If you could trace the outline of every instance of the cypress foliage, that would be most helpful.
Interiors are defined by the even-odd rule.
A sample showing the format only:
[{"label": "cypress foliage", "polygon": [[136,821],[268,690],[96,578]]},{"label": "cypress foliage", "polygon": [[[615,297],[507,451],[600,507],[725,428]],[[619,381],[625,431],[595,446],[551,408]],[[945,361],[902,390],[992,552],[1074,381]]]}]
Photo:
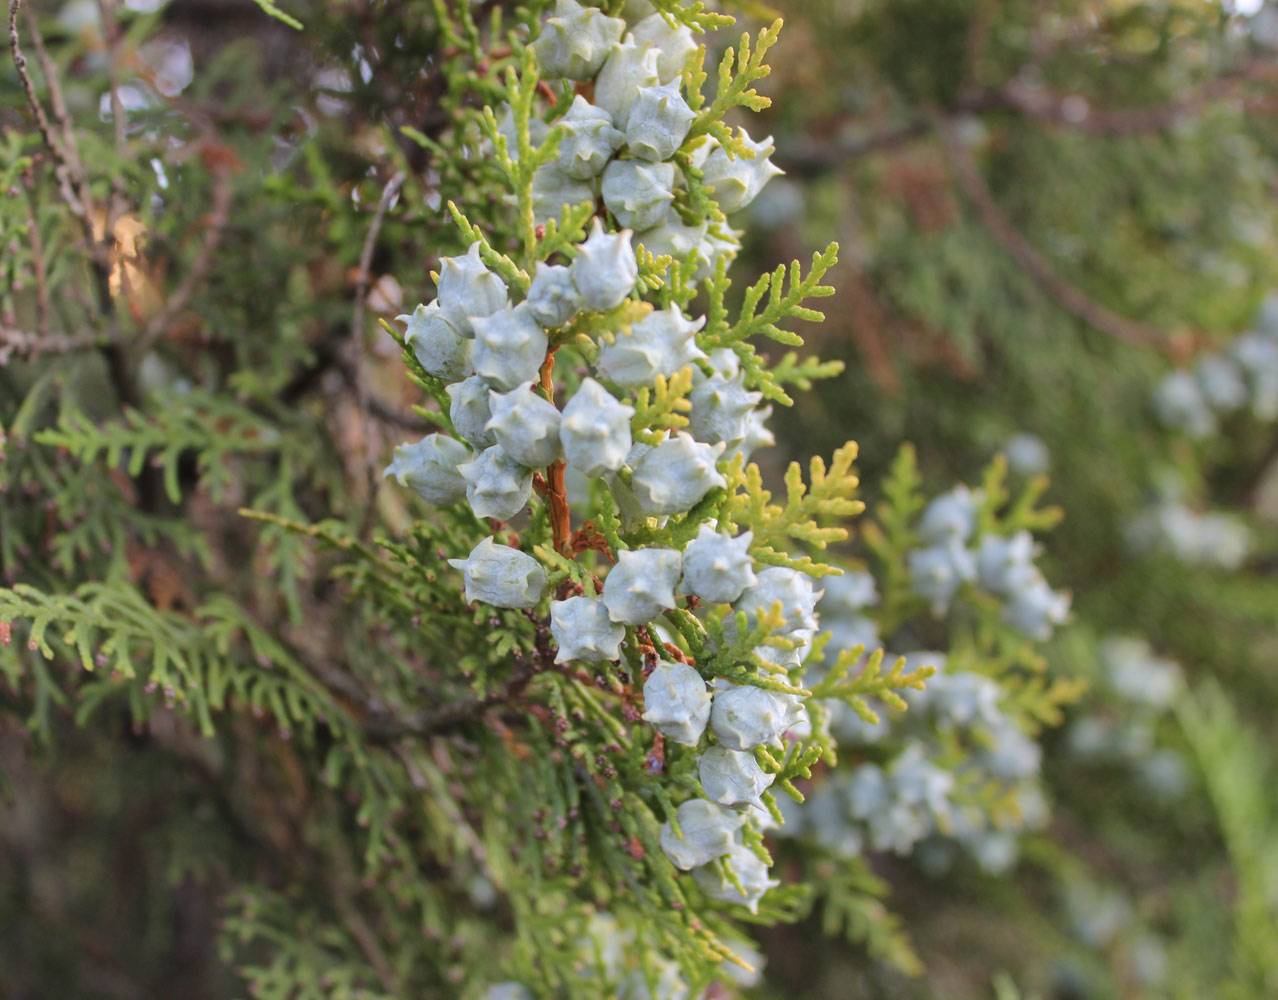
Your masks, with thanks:
[{"label": "cypress foliage", "polygon": [[[1186,841],[1255,888],[1273,866],[1258,710],[1272,699],[1260,663],[1272,633],[1263,478],[1274,413],[1273,316],[1236,342],[1273,277],[1268,215],[1236,216],[1261,202],[1271,151],[1246,114],[1216,107],[1220,79],[1251,97],[1273,67],[1266,50],[1214,5],[1136,4],[1089,22],[1085,4],[804,3],[782,22],[743,23],[699,0],[358,5],[30,6],[11,0],[0,260],[0,775],[6,795],[0,951],[13,995],[543,998],[846,995],[842,953],[861,968],[856,995],[970,996],[1067,983],[1164,995],[1166,953],[1189,982],[1241,999],[1272,991],[1272,899],[1253,887],[1228,905],[1175,859]],[[1120,862],[1143,850],[1180,879],[1174,919],[1089,870],[1101,848]],[[1003,957],[938,943],[938,907],[957,892],[1020,948]],[[1148,809],[1097,792],[1097,778],[1153,789]],[[937,969],[958,958],[978,985],[944,989]],[[878,122],[863,136],[820,125],[849,114]],[[1093,47],[1060,44],[1073,23],[1094,23]],[[1220,918],[1209,928],[1183,916],[1205,900]],[[1213,265],[1182,285],[1189,253]],[[1100,110],[1117,90],[1134,110]]]}]

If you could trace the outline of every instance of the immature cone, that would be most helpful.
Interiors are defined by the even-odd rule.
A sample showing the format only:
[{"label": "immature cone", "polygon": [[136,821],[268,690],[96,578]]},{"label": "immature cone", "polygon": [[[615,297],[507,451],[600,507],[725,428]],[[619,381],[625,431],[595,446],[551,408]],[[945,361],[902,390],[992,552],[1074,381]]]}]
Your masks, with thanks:
[{"label": "immature cone", "polygon": [[661,662],[649,675],[643,688],[645,706],[644,719],[667,738],[682,745],[695,746],[705,729],[711,712],[711,699],[704,681],[694,668],[686,664]]},{"label": "immature cone", "polygon": [[675,180],[675,166],[672,162],[650,163],[637,160],[614,160],[604,169],[601,192],[606,206],[622,226],[629,229],[642,230],[655,226],[665,218],[672,200]]},{"label": "immature cone", "polygon": [[618,126],[624,126],[631,106],[638,95],[639,89],[659,83],[658,66],[660,53],[647,42],[637,42],[631,34],[627,34],[622,42],[613,45],[595,82],[594,103],[608,112]]},{"label": "immature cone", "polygon": [[486,537],[474,547],[467,559],[449,559],[449,565],[464,572],[467,601],[482,601],[497,607],[516,609],[533,607],[539,602],[548,582],[544,569],[536,559],[514,548],[494,543],[491,537]]},{"label": "immature cone", "polygon": [[879,600],[875,578],[869,572],[846,570],[842,575],[823,578],[823,595],[819,604],[822,613],[853,615],[867,607],[877,604]]},{"label": "immature cone", "polygon": [[596,182],[577,179],[565,173],[554,162],[540,167],[534,172],[531,194],[534,221],[539,224],[560,220],[564,206],[577,205],[587,202],[593,203],[597,195]]},{"label": "immature cone", "polygon": [[562,663],[577,660],[588,662],[613,661],[620,655],[620,645],[625,637],[625,627],[611,620],[606,607],[600,599],[575,596],[562,601],[554,601],[551,605],[551,632],[559,647],[555,662]]},{"label": "immature cone", "polygon": [[543,326],[549,329],[559,328],[567,324],[575,317],[582,307],[581,295],[572,280],[570,268],[560,265],[548,265],[544,262],[538,262],[525,300],[533,317]]},{"label": "immature cone", "polygon": [[1035,775],[1041,766],[1042,748],[1007,717],[1000,715],[997,721],[987,728],[989,744],[979,757],[981,766],[994,777],[1009,782],[1029,778]]},{"label": "immature cone", "polygon": [[924,510],[916,532],[924,542],[939,545],[954,539],[964,543],[975,531],[977,515],[981,499],[979,493],[974,493],[966,486],[961,484],[950,491],[934,498]]},{"label": "immature cone", "polygon": [[418,305],[412,314],[396,316],[396,320],[408,324],[405,339],[418,361],[429,374],[448,381],[465,378],[471,371],[472,344],[445,315],[435,300],[427,305]]},{"label": "immature cone", "polygon": [[640,20],[631,30],[637,44],[649,43],[658,53],[657,70],[660,83],[668,83],[680,77],[689,57],[698,47],[692,31],[684,24],[670,25],[660,13],[652,13]]},{"label": "immature cone", "polygon": [[707,234],[707,222],[703,219],[693,225],[685,224],[676,210],[671,206],[662,220],[655,226],[637,234],[634,238],[636,245],[642,245],[646,251],[654,256],[668,255],[681,261],[699,247]]},{"label": "immature cone", "polygon": [[776,602],[780,602],[784,620],[777,634],[791,636],[800,631],[817,629],[818,624],[815,609],[822,592],[815,589],[811,578],[801,572],[783,567],[768,567],[758,572],[758,582],[747,589],[735,609],[746,612],[753,620],[759,613],[768,611]]},{"label": "immature cone", "polygon": [[710,724],[717,739],[725,748],[741,751],[749,751],[760,745],[771,743],[778,739],[787,727],[791,719],[790,707],[782,702],[773,693],[752,685],[733,685],[714,696]]},{"label": "immature cone", "polygon": [[521,984],[513,981],[507,981],[489,987],[477,1000],[533,1000],[532,994]]},{"label": "immature cone", "polygon": [[530,498],[532,487],[532,470],[521,465],[512,458],[497,444],[486,449],[471,461],[459,466],[459,471],[466,481],[466,496],[475,516],[481,518],[486,517],[504,521],[510,519],[522,510]]},{"label": "immature cone", "polygon": [[527,381],[505,394],[493,392],[490,398],[491,418],[486,426],[496,435],[498,444],[516,461],[531,468],[541,468],[554,462],[560,455],[560,433],[561,414],[553,404],[532,390],[533,382]]},{"label": "immature cone", "polygon": [[508,306],[488,317],[474,318],[475,346],[472,358],[476,372],[497,388],[510,391],[522,383],[537,380],[548,346],[548,338],[546,333],[533,317],[525,302],[512,309]]},{"label": "immature cone", "polygon": [[734,843],[727,853],[726,861],[741,888],[725,877],[716,867],[707,865],[696,870],[692,876],[697,884],[706,895],[715,900],[743,905],[753,913],[758,913],[758,903],[767,890],[780,884],[778,880],[768,880],[768,866],[749,848],[741,844]]},{"label": "immature cone", "polygon": [[1034,544],[1030,532],[1022,530],[1007,538],[988,534],[982,537],[976,553],[976,564],[977,576],[981,585],[994,593],[1006,595],[1014,591],[1035,573],[1032,563]]},{"label": "immature cone", "polygon": [[491,417],[490,402],[491,387],[482,377],[474,375],[466,379],[446,386],[446,390],[450,398],[449,416],[457,433],[478,451],[496,444],[496,437],[486,426]]},{"label": "immature cone", "polygon": [[632,447],[630,419],[635,415],[634,408],[619,402],[595,380],[586,377],[564,408],[560,426],[561,442],[568,464],[591,479],[621,469]]},{"label": "immature cone", "polygon": [[939,615],[944,614],[961,584],[976,578],[976,561],[959,538],[953,537],[948,541],[923,549],[911,551],[908,555],[908,564],[911,576],[911,586],[918,595],[931,603],[933,613]]},{"label": "immature cone", "polygon": [[1257,333],[1247,333],[1236,339],[1231,346],[1230,352],[1244,371],[1251,396],[1251,410],[1256,419],[1268,422],[1278,418],[1278,341]]},{"label": "immature cone", "polygon": [[1017,591],[1003,608],[1002,619],[1016,630],[1038,641],[1045,641],[1050,638],[1054,627],[1065,623],[1069,619],[1070,595],[1062,591],[1054,591],[1041,575],[1037,576]]},{"label": "immature cone", "polygon": [[748,531],[734,538],[726,533],[718,533],[708,524],[702,524],[692,542],[688,545],[683,554],[684,590],[709,603],[730,603],[737,600],[745,588],[755,584],[758,580],[753,571],[753,561],[748,552],[754,534]]},{"label": "immature cone", "polygon": [[591,104],[582,96],[578,94],[565,115],[556,123],[564,132],[558,148],[557,166],[567,175],[582,180],[589,180],[599,175],[625,139],[625,135],[615,124],[611,115],[604,109]]},{"label": "immature cone", "polygon": [[580,293],[585,308],[593,310],[608,310],[620,305],[634,288],[638,274],[638,266],[631,248],[631,231],[624,230],[617,234],[608,234],[603,231],[601,222],[596,216],[589,238],[580,245],[570,268],[573,281]]},{"label": "immature cone", "polygon": [[471,453],[460,441],[433,433],[415,444],[396,446],[392,462],[386,469],[384,474],[413,489],[427,501],[441,506],[459,502],[466,497],[466,482],[458,470],[459,464],[469,461]]},{"label": "immature cone", "polygon": [[1207,403],[1220,413],[1230,413],[1242,407],[1247,399],[1247,389],[1242,372],[1231,358],[1210,354],[1201,356],[1195,368],[1195,374]]},{"label": "immature cone", "polygon": [[1190,372],[1176,371],[1165,376],[1155,390],[1153,405],[1156,415],[1163,424],[1180,430],[1193,438],[1204,438],[1215,432],[1217,425],[1216,414],[1211,410],[1201,385]]},{"label": "immature cone", "polygon": [[717,145],[710,151],[701,168],[705,182],[713,186],[713,197],[725,213],[731,213],[745,207],[752,202],[770,179],[782,173],[769,159],[775,148],[770,136],[757,143],[751,140],[744,130],[738,130],[744,145],[755,154],[752,159],[741,156],[731,158],[723,147]]},{"label": "immature cone", "polygon": [[714,222],[708,226],[707,232],[698,249],[698,268],[694,275],[694,281],[702,281],[714,274],[721,258],[726,258],[729,262],[734,259],[741,246],[739,238],[742,232]]},{"label": "immature cone", "polygon": [[774,781],[775,775],[764,772],[752,753],[738,751],[715,745],[706,750],[699,760],[699,775],[703,790],[708,799],[724,806],[739,807],[761,804],[761,795]]},{"label": "immature cone", "polygon": [[632,154],[642,159],[657,162],[668,160],[682,145],[696,116],[682,96],[677,83],[672,82],[666,85],[641,88],[630,108],[625,130],[625,140]]},{"label": "immature cone", "polygon": [[618,553],[617,562],[610,570],[604,584],[603,599],[612,621],[632,625],[646,624],[665,610],[676,607],[674,588],[680,577],[681,554],[677,550],[658,548],[624,550]]},{"label": "immature cone", "polygon": [[[513,113],[508,104],[504,106],[505,112],[498,125],[498,132],[505,138],[507,151],[512,160],[518,162],[519,156],[517,128]],[[534,149],[540,147],[552,128],[537,117],[530,117],[528,122],[530,146]]]},{"label": "immature cone", "polygon": [[705,324],[705,316],[692,321],[684,316],[676,306],[655,310],[616,335],[613,343],[603,346],[596,367],[607,378],[626,389],[635,389],[652,384],[658,374],[669,378],[689,364],[706,356],[696,344],[695,334]]},{"label": "immature cone", "polygon": [[584,7],[574,0],[558,0],[553,16],[546,20],[533,47],[542,75],[547,78],[564,77],[575,80],[588,80],[599,71],[615,42],[619,40],[626,24],[621,19],[609,17],[595,7]]},{"label": "immature cone", "polygon": [[689,398],[692,408],[689,417],[690,432],[697,440],[712,443],[718,441],[733,443],[744,439],[749,427],[748,418],[762,398],[762,393],[746,391],[744,384],[744,373],[726,379],[717,374],[703,380],[690,393]]},{"label": "immature cone", "polygon": [[441,259],[437,301],[440,309],[463,337],[473,336],[470,318],[478,316],[489,316],[507,304],[506,288],[500,277],[487,269],[480,256],[480,245],[478,240],[470,245],[466,254]]},{"label": "immature cone", "polygon": [[671,862],[681,870],[691,870],[729,852],[734,842],[733,835],[746,821],[746,815],[725,809],[703,799],[692,799],[680,805],[675,812],[682,836],[676,836],[670,823],[663,824],[660,837],[661,847]]},{"label": "immature cone", "polygon": [[776,445],[775,437],[766,425],[766,420],[773,414],[771,405],[763,408],[753,410],[746,416],[744,436],[729,447],[728,455],[741,454],[747,461],[756,449]]},{"label": "immature cone", "polygon": [[678,432],[671,438],[667,439],[643,456],[635,466],[631,479],[631,486],[642,510],[650,516],[669,515],[688,511],[712,489],[726,487],[726,479],[717,471],[716,462],[726,446],[722,443],[713,446],[696,442],[686,433]]},{"label": "immature cone", "polygon": [[930,694],[926,704],[944,725],[966,727],[978,723],[990,725],[1002,716],[997,706],[1002,691],[993,679],[967,671],[957,671],[950,673],[937,673],[928,683],[927,688]]}]

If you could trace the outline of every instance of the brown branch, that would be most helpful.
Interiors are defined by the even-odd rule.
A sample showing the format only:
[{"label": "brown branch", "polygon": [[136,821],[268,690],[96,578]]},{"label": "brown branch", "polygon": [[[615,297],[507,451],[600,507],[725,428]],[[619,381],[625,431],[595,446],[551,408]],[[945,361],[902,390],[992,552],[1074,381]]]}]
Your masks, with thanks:
[{"label": "brown branch", "polygon": [[362,249],[358,267],[354,314],[352,324],[352,338],[362,351],[364,311],[370,275],[369,272],[377,238],[389,207],[407,177],[404,171],[397,171],[390,179],[384,187]]},{"label": "brown branch", "polygon": [[361,251],[358,270],[354,309],[351,327],[351,338],[346,350],[347,381],[352,386],[356,399],[356,407],[361,422],[367,475],[368,500],[361,530],[361,536],[371,530],[375,511],[374,501],[377,494],[379,479],[376,468],[378,455],[372,427],[368,420],[369,393],[363,379],[361,369],[364,346],[364,316],[371,264],[376,242],[387,212],[407,175],[402,171],[397,171],[384,186]]},{"label": "brown branch", "polygon": [[[17,25],[17,17],[22,5],[22,0],[9,0],[9,39],[12,59],[24,91],[30,109],[46,146],[54,156],[56,163],[55,171],[64,201],[73,212],[82,219],[87,219],[86,207],[75,195],[71,183],[73,172],[70,164],[69,153],[53,130],[28,71],[26,58],[21,49]],[[32,25],[34,21],[28,10],[27,16],[28,26]],[[58,101],[60,97],[55,99],[55,108]],[[49,75],[46,68],[46,82]]]},{"label": "brown branch", "polygon": [[1252,59],[1166,103],[1138,108],[1098,109],[1084,96],[1076,94],[1061,94],[1025,81],[1023,75],[1001,86],[974,94],[963,102],[963,110],[973,111],[999,109],[1015,111],[1030,118],[1073,128],[1095,134],[1119,135],[1167,129],[1202,112],[1208,105],[1231,98],[1248,85],[1260,82],[1278,82],[1278,63],[1271,59]]},{"label": "brown branch", "polygon": [[[94,204],[73,131],[71,120],[53,62],[44,46],[35,18],[28,7],[25,11],[25,20],[45,81],[61,135],[55,135],[28,73],[26,60],[21,50],[17,28],[17,15],[23,0],[9,0],[9,31],[12,56],[43,139],[56,161],[55,171],[64,203],[79,220],[83,230],[98,309],[106,317],[115,313],[110,292],[111,265],[108,246],[112,238],[111,230],[104,230],[101,242],[94,231]],[[121,400],[131,405],[140,403],[140,395],[117,334],[97,332],[93,335],[102,346],[112,381]]]},{"label": "brown branch", "polygon": [[63,354],[103,346],[112,342],[112,334],[94,330],[77,334],[50,333],[46,332],[29,333],[12,327],[0,325],[0,365],[6,364],[11,358],[30,359],[42,354]]},{"label": "brown branch", "polygon": [[[45,46],[34,14],[28,4],[23,11],[37,59],[48,88],[54,119],[58,124],[66,155],[70,158],[72,168],[78,180],[83,184],[83,166],[74,137],[72,119],[58,80],[56,67]],[[90,206],[87,200],[84,206]]]},{"label": "brown branch", "polygon": [[[1256,58],[1166,104],[1140,108],[1097,109],[1082,95],[1057,93],[1026,81],[1024,71],[1002,85],[969,92],[950,109],[951,114],[975,114],[998,110],[1015,112],[1031,119],[1102,135],[1122,135],[1166,129],[1203,111],[1210,104],[1230,98],[1249,84],[1265,81],[1278,82],[1278,62]],[[791,143],[788,150],[780,151],[773,157],[786,171],[804,176],[822,173],[859,157],[894,149],[930,134],[930,122],[922,116],[831,142]],[[1273,113],[1278,110],[1260,97],[1245,98],[1245,109],[1251,114]]]},{"label": "brown branch", "polygon": [[832,143],[794,142],[785,150],[778,150],[773,159],[788,173],[804,176],[813,176],[863,156],[899,147],[927,135],[930,129],[928,122],[922,118],[891,125],[877,131],[867,131],[863,134],[842,139]]},{"label": "brown branch", "polygon": [[[565,555],[571,555],[572,535],[570,511],[566,496],[565,475],[565,461],[559,458],[548,468],[548,484],[546,493],[550,504],[550,520],[555,551]],[[556,348],[550,348],[540,370],[540,384],[550,402],[554,402],[553,372]]]},{"label": "brown branch", "polygon": [[1161,331],[1119,316],[1058,275],[1046,258],[1019,232],[997,204],[969,151],[964,144],[952,119],[940,119],[937,124],[948,155],[953,175],[990,235],[1040,286],[1059,305],[1080,320],[1124,343],[1167,348],[1169,338]]}]

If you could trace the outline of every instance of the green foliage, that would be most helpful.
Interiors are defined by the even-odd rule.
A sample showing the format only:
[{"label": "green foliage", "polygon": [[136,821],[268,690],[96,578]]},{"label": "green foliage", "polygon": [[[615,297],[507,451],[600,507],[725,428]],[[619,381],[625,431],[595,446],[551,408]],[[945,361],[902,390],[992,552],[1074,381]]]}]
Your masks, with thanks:
[{"label": "green foliage", "polygon": [[1273,888],[1278,882],[1278,833],[1271,792],[1273,782],[1268,751],[1254,732],[1243,726],[1224,692],[1215,685],[1205,686],[1179,704],[1177,716],[1199,766],[1217,815],[1237,887],[1234,903],[1234,932],[1228,979],[1217,987],[1223,997],[1257,997],[1272,992],[1278,979],[1278,955],[1274,945],[1278,914]]},{"label": "green foliage", "polygon": [[[451,426],[448,395],[385,319],[431,298],[439,260],[473,243],[518,299],[539,261],[570,262],[597,205],[569,205],[542,227],[532,217],[533,174],[556,156],[559,117],[580,87],[539,79],[528,45],[549,6],[410,0],[392,8],[257,3],[257,9],[140,12],[125,5],[23,9],[14,24],[55,143],[46,145],[13,69],[0,107],[0,677],[0,791],[16,803],[0,821],[0,925],[16,929],[0,958],[15,995],[97,996],[106,980],[140,996],[473,997],[506,976],[543,998],[657,994],[670,961],[692,991],[723,992],[747,923],[771,957],[767,995],[814,995],[854,964],[866,992],[965,998],[1052,994],[1045,969],[1086,978],[1088,995],[1262,997],[1274,992],[1274,839],[1268,718],[1275,611],[1271,426],[1236,413],[1210,441],[1190,442],[1149,420],[1149,390],[1161,373],[1244,326],[1276,274],[1269,50],[1219,3],[803,2],[789,51],[776,22],[728,47],[729,15],[674,0],[652,4],[702,42],[681,73],[695,122],[676,160],[680,220],[732,232],[695,162],[709,139],[747,157],[736,116],[759,112],[790,175],[733,222],[751,221],[734,284],[725,257],[698,283],[701,259],[643,255],[635,296],[556,332],[551,400],[563,404],[605,344],[656,306],[708,317],[697,346],[735,352],[749,388],[790,407],[777,428],[812,465],[729,459],[725,485],[683,515],[648,519],[600,482],[559,539],[548,492],[535,495],[529,517],[496,526],[461,506],[429,511],[379,475],[392,444]],[[1043,741],[1057,823],[1027,839],[1020,874],[994,879],[963,862],[941,881],[914,858],[746,833],[747,848],[778,863],[757,915],[715,899],[665,861],[659,831],[699,788],[698,750],[658,739],[641,717],[644,674],[659,660],[690,662],[702,676],[808,697],[810,735],[754,754],[774,782],[762,799],[773,820],[867,761],[889,766],[936,671],[991,679],[1001,713],[1028,737],[1063,722],[1072,729]],[[832,590],[842,570],[872,569],[881,602],[865,610],[887,649],[774,637],[781,613],[679,607],[628,633],[619,663],[556,665],[544,605],[527,613],[467,604],[447,562],[490,536],[538,557],[556,595],[597,595],[609,562],[628,547],[681,547],[706,524],[752,533],[755,562],[801,570]],[[981,487],[978,534],[1035,533],[1048,578],[1074,587],[1077,622],[1044,647],[1009,628],[991,594],[965,584],[943,618],[913,591],[908,559],[927,498],[957,478]],[[1071,756],[1077,721],[1135,718],[1097,662],[1103,636],[1139,632],[1196,678],[1171,718],[1141,715],[1151,751],[1193,752],[1206,787],[1158,802],[1120,764],[1082,765]],[[1239,571],[1204,571],[1126,548],[1124,524],[1175,475],[1187,506],[1239,513],[1252,530],[1252,553]],[[927,734],[964,807],[1012,830],[1020,805],[973,766],[991,746],[981,733],[942,729]],[[1055,897],[1086,879],[1117,884],[1136,908],[1132,923],[1101,947],[1067,942]],[[628,395],[639,443],[688,426],[693,366]],[[1022,430],[1048,444],[1052,480],[995,457]],[[829,732],[838,708],[883,727],[883,742],[841,745]],[[1165,940],[1170,974],[1144,981],[1138,943]],[[815,310],[836,267],[836,239],[851,251],[835,309]],[[1117,338],[1103,311],[1156,334],[1141,348]],[[988,190],[996,220],[959,175],[964,156]],[[944,650],[935,664],[894,654],[895,650]],[[821,321],[821,360],[800,345]],[[496,127],[510,107],[513,145]],[[921,978],[901,988],[887,966]]]},{"label": "green foliage", "polygon": [[818,456],[811,459],[808,484],[804,484],[799,463],[791,463],[785,475],[786,495],[785,505],[771,503],[772,493],[763,487],[761,472],[756,464],[735,463],[728,468],[729,487],[717,514],[721,525],[754,531],[751,552],[763,563],[785,565],[817,577],[839,571],[828,564],[817,562],[810,557],[790,555],[781,547],[792,541],[802,542],[819,551],[847,537],[847,529],[836,526],[822,526],[821,520],[857,515],[865,506],[853,497],[859,481],[851,469],[858,452],[855,443],[848,443],[835,452],[829,470]]},{"label": "green foliage", "polygon": [[899,918],[886,910],[881,900],[888,890],[888,884],[856,861],[830,871],[820,883],[822,890],[820,897],[822,932],[830,937],[843,937],[864,947],[869,956],[899,969],[909,975],[918,976],[923,970],[922,963],[905,934]]},{"label": "green foliage", "polygon": [[770,74],[770,67],[763,61],[769,49],[776,43],[783,22],[779,19],[757,34],[753,47],[748,34],[743,34],[736,49],[728,48],[722,57],[718,69],[716,94],[709,106],[701,110],[690,131],[689,136],[711,135],[732,155],[750,158],[752,154],[738,136],[734,136],[721,119],[732,109],[740,106],[756,112],[770,107],[771,101],[757,93],[751,85]]},{"label": "green foliage", "polygon": [[693,386],[693,366],[687,366],[668,379],[659,374],[653,388],[640,387],[634,401],[635,415],[632,421],[635,439],[653,445],[660,443],[662,431],[682,429],[688,425],[686,414],[691,410],[691,404],[687,397]]},{"label": "green foliage", "polygon": [[[782,265],[769,274],[765,274],[746,291],[737,322],[729,326],[725,298],[731,284],[722,266],[707,283],[708,306],[706,327],[699,340],[707,350],[729,346],[739,355],[748,385],[763,392],[766,398],[788,405],[793,402],[780,386],[786,382],[798,382],[803,389],[803,382],[795,378],[793,362],[781,364],[780,374],[768,370],[753,346],[745,342],[751,336],[765,336],[777,342],[791,346],[803,343],[797,335],[777,325],[788,318],[822,323],[824,314],[802,304],[808,299],[833,295],[834,289],[819,282],[837,260],[838,245],[832,242],[824,251],[814,254],[810,270],[804,278],[799,262],[792,262],[788,269]],[[800,373],[800,379],[831,377],[842,370],[841,366],[811,362]],[[768,300],[761,313],[758,308],[766,296]]]},{"label": "green foliage", "polygon": [[62,411],[55,427],[37,433],[36,443],[62,449],[79,461],[91,463],[101,457],[109,468],[123,468],[130,477],[137,477],[148,464],[162,471],[165,494],[171,503],[180,503],[179,462],[187,453],[195,453],[198,477],[209,487],[213,500],[218,503],[233,480],[229,460],[236,454],[256,454],[278,448],[278,433],[275,428],[230,400],[197,391],[153,417],[132,409],[125,412],[123,421],[100,424],[81,413]]}]

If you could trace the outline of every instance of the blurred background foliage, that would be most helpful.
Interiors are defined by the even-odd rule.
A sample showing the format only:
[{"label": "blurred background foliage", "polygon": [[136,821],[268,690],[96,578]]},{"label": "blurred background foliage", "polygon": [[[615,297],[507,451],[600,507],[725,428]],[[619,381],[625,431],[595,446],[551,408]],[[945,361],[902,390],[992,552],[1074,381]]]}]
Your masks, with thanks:
[{"label": "blurred background foliage", "polygon": [[[779,461],[859,441],[864,483],[880,483],[901,442],[912,441],[932,493],[967,479],[1003,449],[1022,478],[1046,470],[1065,521],[1048,539],[1052,580],[1073,590],[1076,622],[1048,648],[1054,672],[1093,684],[1047,749],[1054,817],[1006,879],[962,867],[939,879],[911,864],[875,858],[922,963],[917,977],[822,934],[815,920],[766,933],[768,996],[944,998],[1278,996],[1278,897],[1273,722],[1278,699],[1278,441],[1273,423],[1240,409],[1213,434],[1193,437],[1156,419],[1152,400],[1162,377],[1228,345],[1255,320],[1278,272],[1278,7],[1196,0],[777,0],[741,5],[746,17],[779,11],[788,21],[764,89],[775,103],[752,132],[772,131],[786,173],[754,204],[738,274],[750,275],[839,239],[843,249],[824,326],[803,331],[811,350],[848,367],[777,417]],[[396,349],[371,320],[418,300],[414,279],[461,246],[442,206],[452,198],[483,219],[485,165],[450,156],[448,124],[482,102],[489,66],[460,82],[440,69],[448,51],[429,0],[289,3],[299,32],[245,0],[72,0],[12,8],[32,62],[58,78],[80,166],[55,176],[10,62],[0,92],[0,446],[0,561],[8,583],[126,577],[150,607],[194,607],[209,588],[234,588],[314,660],[357,635],[303,546],[286,533],[249,529],[233,512],[241,504],[301,519],[404,525],[409,515],[368,473],[416,421]],[[304,800],[276,733],[244,717],[223,761],[161,712],[140,728],[121,709],[78,731],[54,684],[24,684],[0,661],[13,686],[0,701],[0,996],[238,996],[235,977],[215,949],[223,888],[244,877],[265,883],[337,835],[321,804]],[[120,439],[148,458],[136,477],[104,480],[76,462],[76,427],[61,426],[56,449],[29,446],[55,395],[95,422],[118,419],[153,386],[186,386],[164,440]],[[1248,530],[1247,554],[1230,565],[1206,565],[1133,542],[1132,522],[1161,501],[1234,516]],[[1161,711],[1142,717],[1108,674],[1104,639],[1137,636],[1181,667],[1186,683]],[[1079,752],[1098,727],[1127,748],[1115,754]],[[363,242],[380,209],[381,239]],[[312,844],[291,839],[306,818]],[[427,958],[447,966],[446,942]]]},{"label": "blurred background foliage", "polygon": [[[1159,378],[1229,344],[1253,323],[1276,278],[1275,8],[1249,5],[1243,17],[1227,4],[868,0],[794,4],[768,116],[787,173],[754,208],[756,260],[764,267],[796,247],[839,238],[846,254],[837,300],[810,342],[827,356],[845,358],[848,371],[778,416],[784,446],[820,448],[849,435],[862,443],[863,481],[877,484],[902,439],[914,442],[929,486],[944,489],[999,451],[1023,455],[1027,433],[1045,444],[1046,498],[1065,510],[1064,522],[1046,538],[1055,580],[1073,589],[1076,621],[1049,649],[1055,671],[1090,679],[1092,691],[1048,749],[1056,813],[1048,835],[1028,851],[1013,885],[982,880],[927,883],[914,871],[893,874],[894,897],[928,970],[926,986],[883,985],[862,970],[865,995],[940,996],[1026,995],[1072,997],[1198,996],[1213,967],[1239,996],[1268,996],[1275,982],[1231,944],[1230,901],[1251,878],[1266,884],[1266,913],[1239,914],[1239,924],[1274,929],[1273,810],[1253,812],[1255,850],[1221,849],[1222,798],[1272,786],[1272,742],[1260,738],[1230,753],[1203,733],[1212,726],[1222,743],[1239,724],[1272,734],[1278,596],[1273,581],[1275,442],[1273,421],[1238,412],[1206,440],[1192,440],[1158,422],[1150,402]],[[1137,768],[1081,762],[1070,735],[1085,719],[1132,710],[1108,696],[1100,641],[1113,634],[1142,636],[1185,668],[1191,692],[1218,680],[1230,693],[1203,707],[1187,693],[1180,727],[1165,719],[1156,738],[1206,781],[1182,793],[1148,788]],[[1250,556],[1235,570],[1210,569],[1130,544],[1132,518],[1166,496],[1242,518],[1252,530]]]}]

